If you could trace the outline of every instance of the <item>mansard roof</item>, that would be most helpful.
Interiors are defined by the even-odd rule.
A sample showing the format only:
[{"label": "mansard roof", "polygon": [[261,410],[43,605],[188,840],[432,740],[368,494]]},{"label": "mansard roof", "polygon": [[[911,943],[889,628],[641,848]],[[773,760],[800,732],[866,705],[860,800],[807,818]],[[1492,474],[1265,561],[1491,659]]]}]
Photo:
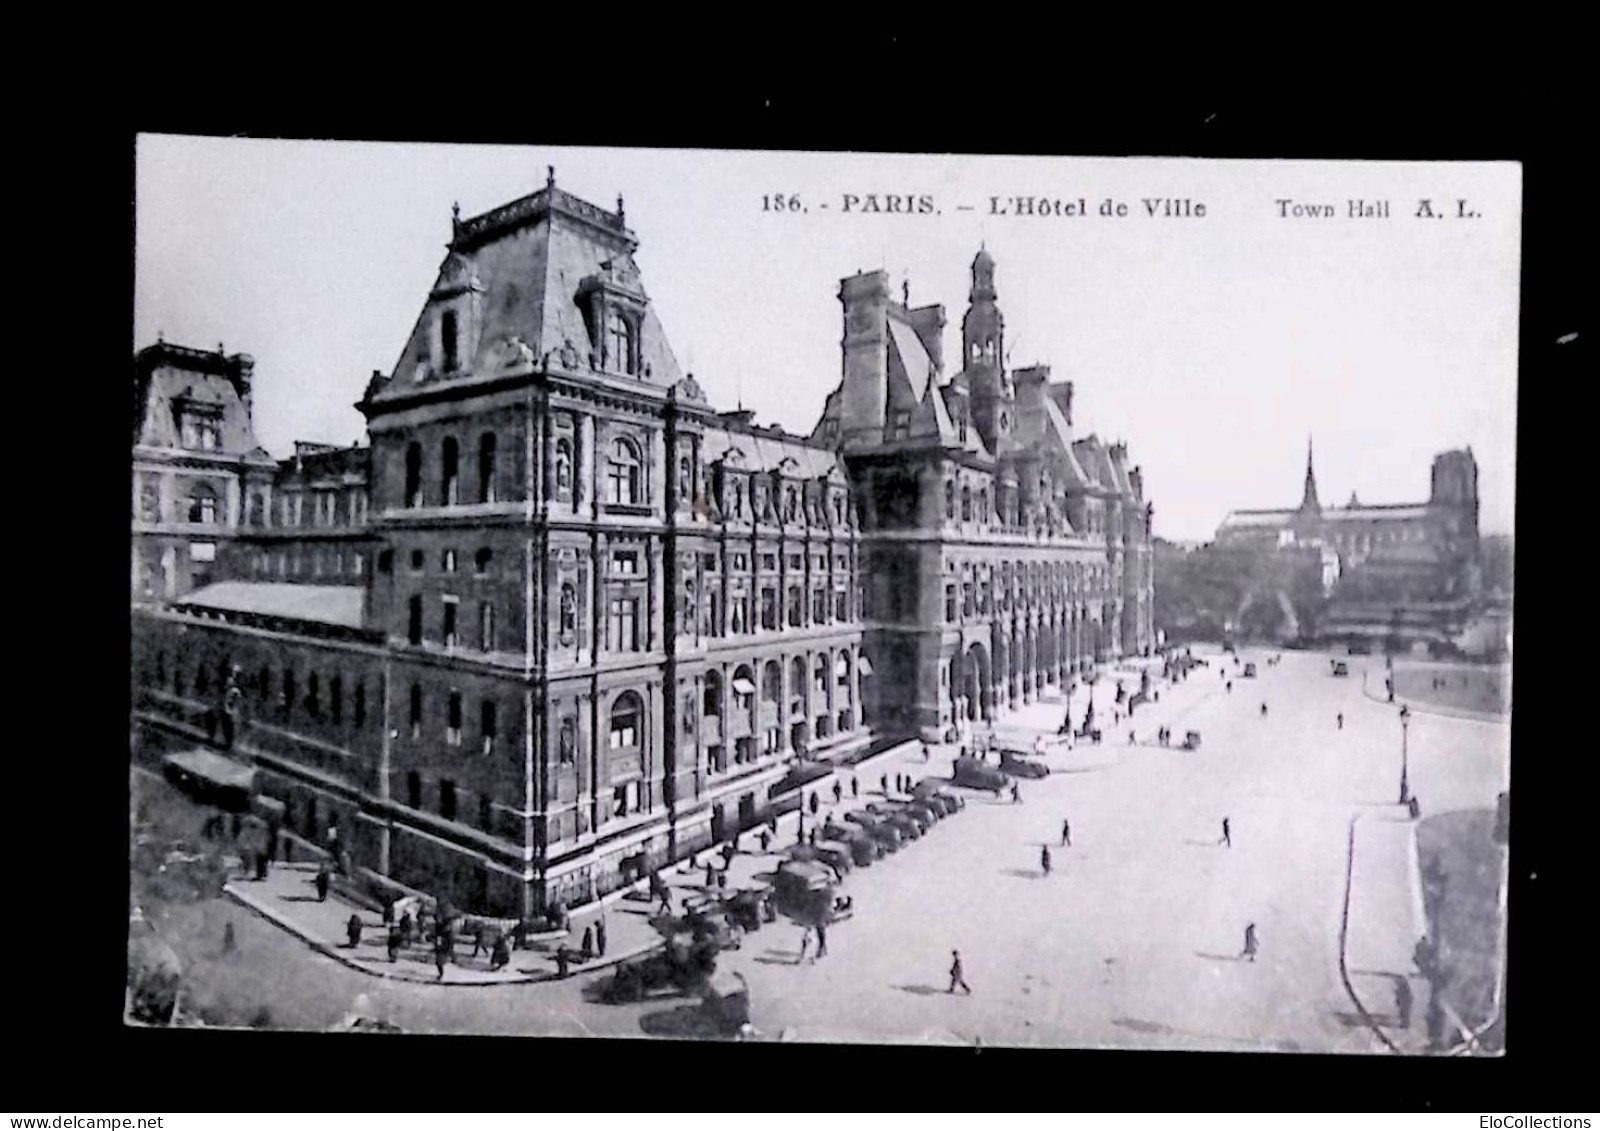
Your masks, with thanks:
[{"label": "mansard roof", "polygon": [[256,439],[248,398],[250,394],[254,361],[249,355],[200,350],[161,341],[135,354],[133,443],[146,447],[170,449],[182,448],[182,413],[189,407],[214,418],[218,424],[218,447],[202,454],[213,457],[242,457],[253,462],[274,463]]},{"label": "mansard roof", "polygon": [[843,476],[841,457],[830,449],[814,445],[802,438],[765,429],[746,429],[706,428],[702,441],[702,459],[708,465],[725,458],[742,470],[753,472],[779,471],[785,476],[802,479],[816,479],[832,475]]},{"label": "mansard roof", "polygon": [[[645,291],[634,255],[639,242],[624,224],[621,212],[611,213],[551,185],[545,189],[458,224],[427,301],[391,373],[368,394],[376,402],[417,390],[419,373],[427,386],[471,381],[544,363],[582,375],[590,373],[664,390],[678,383],[683,375]],[[617,303],[640,312],[639,373],[630,375],[598,367],[603,343],[592,340],[583,312],[588,295],[597,290],[616,297]],[[472,313],[459,332],[469,352],[456,372],[445,374],[427,368],[434,305],[467,294]]]}]

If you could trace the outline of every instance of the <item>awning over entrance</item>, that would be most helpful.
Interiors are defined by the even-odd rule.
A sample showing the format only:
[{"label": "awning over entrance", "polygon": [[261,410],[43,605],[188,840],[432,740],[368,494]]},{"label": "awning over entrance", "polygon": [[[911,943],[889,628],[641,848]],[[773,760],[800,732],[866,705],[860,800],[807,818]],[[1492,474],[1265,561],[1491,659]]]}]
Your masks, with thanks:
[{"label": "awning over entrance", "polygon": [[196,749],[168,756],[162,761],[165,768],[200,784],[211,788],[240,790],[248,793],[254,788],[255,770],[208,750]]}]

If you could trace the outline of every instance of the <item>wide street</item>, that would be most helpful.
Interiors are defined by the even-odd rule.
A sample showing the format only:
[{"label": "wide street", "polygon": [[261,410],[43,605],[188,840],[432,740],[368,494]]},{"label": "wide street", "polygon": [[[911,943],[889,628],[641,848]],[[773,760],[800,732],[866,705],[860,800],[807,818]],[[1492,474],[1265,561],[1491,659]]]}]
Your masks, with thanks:
[{"label": "wide street", "polygon": [[[1112,725],[1114,678],[1136,690],[1137,676],[1112,671],[1093,689],[1105,743],[1049,754],[1050,777],[1021,783],[1022,804],[967,790],[968,806],[885,860],[853,871],[839,889],[855,901],[855,915],[829,930],[829,954],[819,962],[797,962],[800,928],[785,920],[764,927],[718,963],[749,981],[754,1026],[765,1039],[1351,1051],[1381,1048],[1354,1006],[1338,974],[1350,820],[1359,813],[1394,819],[1402,754],[1397,706],[1382,703],[1383,658],[1351,657],[1349,678],[1334,678],[1325,654],[1288,652],[1272,667],[1261,649],[1245,649],[1260,677],[1244,680],[1221,655],[1176,686],[1157,681],[1162,701],[1138,709],[1131,748],[1128,721]],[[186,958],[197,999],[227,1000],[235,1013],[268,1003],[274,1026],[324,1028],[351,1010],[417,1031],[624,1036],[689,1034],[690,998],[609,1007],[587,999],[602,974],[531,985],[432,986],[382,980],[348,969],[238,905],[218,899],[180,910],[161,928]],[[1426,814],[1492,806],[1508,775],[1508,725],[1413,709],[1408,738],[1411,786]],[[862,803],[875,799],[879,774],[948,777],[952,749],[926,763],[914,752],[878,760],[861,771]],[[1003,718],[1004,732],[1055,732],[1063,704],[1049,700]],[[736,886],[772,869],[778,857],[748,852],[735,859]],[[946,993],[952,948],[961,950],[972,995]],[[1256,923],[1262,950],[1253,964],[1238,958],[1246,923]],[[214,947],[227,920],[237,925],[239,952],[223,957]],[[698,890],[700,877],[674,868],[668,877],[676,888]],[[1409,954],[1410,918],[1399,915],[1393,944]],[[1189,728],[1203,733],[1198,752],[1177,747]],[[1171,749],[1153,742],[1163,723],[1175,731]],[[1081,687],[1073,697],[1073,717],[1081,720],[1088,696]],[[1231,819],[1232,848],[1218,845],[1223,816]],[[1040,849],[1050,845],[1053,874],[1041,874]],[[1060,846],[1063,818],[1071,821],[1072,848]],[[1393,866],[1390,888],[1403,890],[1402,868]],[[1386,907],[1364,921],[1388,925]],[[613,916],[643,911],[617,904]]]},{"label": "wide street", "polygon": [[[971,793],[969,807],[902,852],[848,877],[842,889],[855,898],[857,914],[830,933],[830,954],[818,964],[796,965],[793,945],[768,929],[723,962],[749,978],[758,1029],[791,1030],[802,1039],[1352,1051],[1378,1048],[1339,980],[1338,960],[1350,820],[1360,811],[1396,811],[1402,735],[1396,708],[1363,694],[1363,667],[1373,668],[1372,686],[1382,688],[1382,657],[1352,658],[1350,678],[1334,678],[1326,655],[1288,652],[1271,668],[1263,651],[1250,649],[1260,677],[1242,680],[1227,663],[1232,693],[1218,675],[1220,656],[1136,715],[1139,746],[1127,746],[1128,723],[1111,727],[1111,681],[1096,687],[1097,718],[1106,722],[1105,745],[1050,756],[1051,777],[1022,784],[1022,805]],[[1410,782],[1426,813],[1492,805],[1508,774],[1508,727],[1412,711],[1409,736]],[[1203,747],[1194,753],[1154,746],[1155,729],[1201,730]],[[961,950],[972,996],[947,994],[951,949]],[[1043,702],[1013,716],[1054,732],[1062,707]],[[1256,922],[1262,951],[1253,964],[1238,958],[1246,923]],[[1048,843],[1055,860],[1051,876],[1041,874],[1040,848]],[[1231,818],[1232,848],[1218,846],[1224,816]],[[1071,820],[1072,848],[1060,847],[1062,818]]]}]

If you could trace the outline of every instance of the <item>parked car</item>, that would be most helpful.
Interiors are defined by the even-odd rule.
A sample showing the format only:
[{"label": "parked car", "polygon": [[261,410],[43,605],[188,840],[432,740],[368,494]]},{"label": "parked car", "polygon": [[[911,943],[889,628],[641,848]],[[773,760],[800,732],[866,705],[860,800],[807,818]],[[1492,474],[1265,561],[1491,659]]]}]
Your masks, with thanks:
[{"label": "parked car", "polygon": [[924,820],[924,831],[941,820],[945,815],[942,807],[935,803],[914,799],[903,804],[902,809],[915,820]]},{"label": "parked car", "polygon": [[824,855],[821,847],[814,847],[808,844],[791,846],[784,854],[788,860],[802,863],[815,864],[826,869],[832,873],[834,882],[842,879],[842,875]]},{"label": "parked car", "polygon": [[1197,730],[1189,730],[1186,734],[1183,746],[1185,750],[1196,750],[1200,748],[1201,744],[1201,733]]},{"label": "parked car", "polygon": [[834,883],[831,871],[819,863],[786,861],[779,865],[774,881],[774,894],[779,907],[793,915],[803,918],[823,917],[832,910]]},{"label": "parked car", "polygon": [[834,844],[824,841],[813,849],[819,861],[832,868],[836,875],[841,879],[850,872],[853,866],[853,856],[847,848],[834,846]]},{"label": "parked car", "polygon": [[1007,783],[1006,776],[997,769],[979,762],[976,758],[966,756],[956,758],[952,778],[953,784],[964,787],[991,791],[998,795],[1005,787]]},{"label": "parked car", "polygon": [[1248,662],[1243,665],[1242,678],[1257,678],[1257,665],[1253,662]]},{"label": "parked car", "polygon": [[889,852],[897,851],[905,839],[898,830],[885,822],[865,812],[854,812],[845,815],[845,820],[855,824],[861,828]]},{"label": "parked car", "polygon": [[868,810],[877,816],[892,823],[899,821],[909,822],[915,831],[908,839],[917,839],[933,825],[932,817],[925,815],[916,815],[910,812],[909,807],[903,803],[895,803],[889,804],[875,803],[868,806]]},{"label": "parked car", "polygon": [[882,855],[882,849],[872,837],[859,829],[848,829],[838,826],[824,827],[821,835],[823,840],[843,845],[849,852],[853,862],[858,867],[867,866]]},{"label": "parked car", "polygon": [[951,815],[964,807],[965,803],[959,796],[943,790],[930,781],[921,781],[913,788],[912,795],[927,803],[940,805],[946,815]]},{"label": "parked car", "polygon": [[907,816],[898,809],[882,803],[874,803],[867,806],[867,811],[882,822],[899,831],[904,841],[919,839],[923,832],[918,823]]},{"label": "parked car", "polygon": [[1000,754],[1000,771],[1015,777],[1035,779],[1047,777],[1050,769],[1042,763],[1025,758],[1013,751],[1003,750]]},{"label": "parked car", "polygon": [[1342,661],[1333,662],[1332,669],[1332,675],[1336,677],[1348,677],[1349,673],[1349,667],[1347,663]]}]

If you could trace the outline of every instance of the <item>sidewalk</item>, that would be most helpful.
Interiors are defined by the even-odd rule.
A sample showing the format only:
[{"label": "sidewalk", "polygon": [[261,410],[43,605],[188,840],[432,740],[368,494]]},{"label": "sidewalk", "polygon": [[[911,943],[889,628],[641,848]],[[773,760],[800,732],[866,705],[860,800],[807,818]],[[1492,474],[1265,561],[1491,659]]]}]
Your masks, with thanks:
[{"label": "sidewalk", "polygon": [[[1392,813],[1357,816],[1352,827],[1349,904],[1343,959],[1350,988],[1360,1006],[1400,1053],[1418,1053],[1426,1047],[1425,1015],[1429,990],[1415,964],[1414,949],[1426,930],[1414,825],[1397,806]],[[1409,1027],[1401,1028],[1396,995],[1402,978],[1409,984],[1413,1001]]]}]

